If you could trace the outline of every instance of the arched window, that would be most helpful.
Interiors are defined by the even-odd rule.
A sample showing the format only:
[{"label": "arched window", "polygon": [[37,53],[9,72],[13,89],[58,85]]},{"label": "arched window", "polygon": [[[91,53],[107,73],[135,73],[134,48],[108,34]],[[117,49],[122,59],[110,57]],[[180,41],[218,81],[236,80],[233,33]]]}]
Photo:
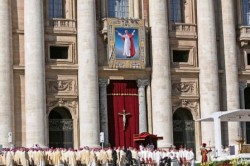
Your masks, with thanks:
[{"label": "arched window", "polygon": [[64,15],[64,0],[49,0],[49,18],[62,18],[66,17]]},{"label": "arched window", "polygon": [[243,25],[250,25],[250,0],[242,0],[242,11],[243,21]]},{"label": "arched window", "polygon": [[170,0],[170,20],[175,23],[182,23],[183,21],[183,0]]},{"label": "arched window", "polygon": [[128,18],[129,16],[129,1],[127,0],[108,0],[108,17],[121,18]]}]

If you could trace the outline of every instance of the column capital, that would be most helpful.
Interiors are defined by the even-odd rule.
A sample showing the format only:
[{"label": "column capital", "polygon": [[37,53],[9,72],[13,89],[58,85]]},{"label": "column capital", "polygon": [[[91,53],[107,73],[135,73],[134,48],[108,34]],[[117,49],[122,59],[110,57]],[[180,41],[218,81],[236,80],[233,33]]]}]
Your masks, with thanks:
[{"label": "column capital", "polygon": [[99,79],[99,83],[98,81],[100,87],[105,87],[109,84],[110,80],[108,79]]},{"label": "column capital", "polygon": [[240,90],[244,90],[247,86],[247,81],[245,80],[241,80],[243,81],[239,81],[239,88]]},{"label": "column capital", "polygon": [[149,83],[149,79],[139,79],[138,78],[137,83],[138,88],[145,88],[145,85],[146,87]]}]

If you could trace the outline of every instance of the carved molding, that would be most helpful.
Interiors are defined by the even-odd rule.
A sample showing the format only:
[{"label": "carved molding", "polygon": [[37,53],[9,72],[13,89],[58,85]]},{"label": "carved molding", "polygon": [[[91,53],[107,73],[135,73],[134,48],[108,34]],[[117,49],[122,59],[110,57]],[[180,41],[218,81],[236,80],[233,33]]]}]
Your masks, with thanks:
[{"label": "carved molding", "polygon": [[56,107],[66,107],[72,110],[75,116],[76,114],[77,116],[78,104],[78,100],[76,99],[59,98],[47,98],[47,104],[48,110],[47,108],[47,113],[52,109]]},{"label": "carved molding", "polygon": [[181,99],[182,100],[174,101],[172,107],[173,107],[173,111],[175,111],[179,108],[188,108],[191,112],[194,118],[194,119],[198,119],[200,115],[199,110],[199,102],[195,100]]},{"label": "carved molding", "polygon": [[243,47],[244,47],[248,45],[248,41],[241,41],[240,43],[242,48]]},{"label": "carved molding", "polygon": [[197,82],[174,82],[176,83],[172,83],[172,91],[173,95],[184,96],[197,96],[198,94],[198,87]]},{"label": "carved molding", "polygon": [[137,83],[138,88],[145,88],[145,85],[146,87],[149,83],[149,79],[139,79],[138,78]]},{"label": "carved molding", "polygon": [[63,78],[56,80],[48,80],[47,83],[47,94],[51,94],[64,95],[77,95],[77,84],[76,79],[66,79],[68,78],[62,79]]},{"label": "carved molding", "polygon": [[107,88],[106,87],[109,83],[109,79],[99,79],[99,86],[103,88]]},{"label": "carved molding", "polygon": [[244,90],[247,86],[247,81],[245,79],[244,81],[240,81],[239,84],[239,88],[241,91],[245,91]]}]

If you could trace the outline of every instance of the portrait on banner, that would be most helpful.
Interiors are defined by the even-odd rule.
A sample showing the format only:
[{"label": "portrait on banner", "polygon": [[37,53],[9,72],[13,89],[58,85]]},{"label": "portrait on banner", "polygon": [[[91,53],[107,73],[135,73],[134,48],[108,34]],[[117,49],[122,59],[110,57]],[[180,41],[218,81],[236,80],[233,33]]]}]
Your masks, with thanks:
[{"label": "portrait on banner", "polygon": [[145,29],[144,20],[123,19],[111,18],[107,18],[106,23],[107,21],[107,28],[108,50],[108,60],[109,68],[130,69],[144,69],[146,65],[146,61],[145,34]]},{"label": "portrait on banner", "polygon": [[116,28],[115,29],[115,45],[116,59],[138,59],[139,57],[139,48],[138,33],[138,29],[132,28],[128,28],[118,27]]}]

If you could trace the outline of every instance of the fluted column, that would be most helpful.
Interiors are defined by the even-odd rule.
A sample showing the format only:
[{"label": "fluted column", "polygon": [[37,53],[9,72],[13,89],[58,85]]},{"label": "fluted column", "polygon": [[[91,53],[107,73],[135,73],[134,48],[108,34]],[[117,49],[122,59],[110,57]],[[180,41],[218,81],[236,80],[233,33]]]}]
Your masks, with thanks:
[{"label": "fluted column", "polygon": [[101,118],[100,116],[101,126],[101,132],[104,132],[104,146],[106,146],[107,147],[109,143],[108,125],[108,118],[107,101],[107,85],[109,84],[109,80],[107,79],[99,79],[100,98],[99,101],[100,99],[100,114]]},{"label": "fluted column", "polygon": [[[222,16],[223,38],[224,48],[225,66],[226,88],[226,92],[227,110],[229,111],[237,109],[241,108],[240,107],[238,77],[238,72],[236,44],[236,38],[235,21],[235,17],[234,13],[235,9],[235,0],[221,0],[222,10]],[[238,131],[240,127],[240,123],[238,122],[229,122],[228,125],[229,144],[231,145],[233,144],[237,144],[236,140],[238,139],[237,131]]]},{"label": "fluted column", "polygon": [[44,35],[43,4],[43,0],[24,0],[24,26],[25,48],[25,103],[26,125],[26,146],[29,147],[34,144],[38,144],[41,146],[45,145],[45,117],[46,113],[45,94],[45,69],[44,44]]},{"label": "fluted column", "polygon": [[[198,32],[198,37],[199,35],[198,44],[199,66],[200,70],[199,79],[200,93],[200,97],[201,117],[204,118],[210,116],[213,112],[220,111],[219,102],[219,92],[218,69],[217,55],[216,36],[216,32],[214,10],[214,1],[208,0],[197,0],[197,10]],[[202,141],[207,143],[211,142],[211,146],[214,145],[214,129],[212,123],[207,123],[201,122]]]},{"label": "fluted column", "polygon": [[147,129],[147,122],[146,105],[146,99],[145,86],[147,86],[149,82],[149,80],[147,79],[139,79],[138,81],[137,79],[138,93],[139,109],[139,133],[145,132],[149,131]]},{"label": "fluted column", "polygon": [[11,41],[12,32],[10,10],[10,4],[9,0],[3,0],[1,1],[0,2],[0,20],[1,24],[0,29],[0,62],[0,92],[1,90],[0,101],[1,106],[0,113],[0,132],[1,130],[0,143],[5,147],[9,146],[8,145],[8,132],[13,132],[13,103],[12,80],[13,76],[12,65]]},{"label": "fluted column", "polygon": [[100,123],[99,120],[99,103],[98,80],[98,75],[97,52],[96,24],[95,5],[95,0],[77,0],[77,16],[78,52],[78,66],[79,104],[79,112],[80,134],[80,146],[88,146],[92,147],[99,146]]},{"label": "fluted column", "polygon": [[173,139],[172,116],[171,88],[170,60],[169,39],[168,31],[167,2],[166,0],[149,0],[150,25],[151,29],[152,43],[152,79],[151,83],[152,89],[152,103],[153,129],[153,133],[163,137],[163,140],[159,141],[158,144],[159,147],[170,147],[173,143]]}]

